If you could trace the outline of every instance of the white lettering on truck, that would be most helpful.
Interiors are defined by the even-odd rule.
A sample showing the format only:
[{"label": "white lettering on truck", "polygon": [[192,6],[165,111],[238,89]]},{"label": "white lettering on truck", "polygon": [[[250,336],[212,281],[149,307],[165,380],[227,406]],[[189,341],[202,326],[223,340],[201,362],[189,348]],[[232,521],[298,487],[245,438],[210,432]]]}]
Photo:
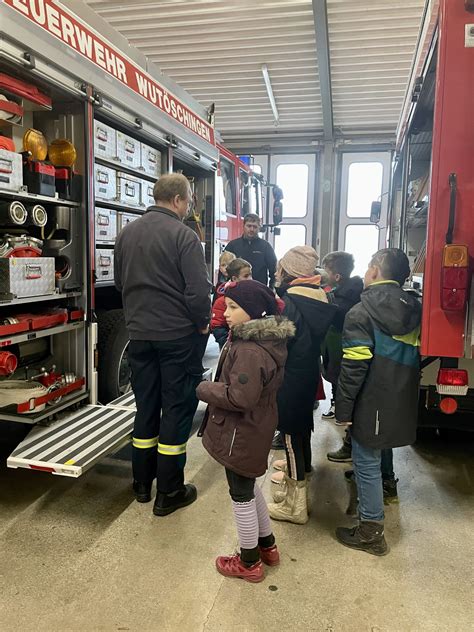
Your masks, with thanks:
[{"label": "white lettering on truck", "polygon": [[27,6],[26,5],[26,0],[12,0],[12,3],[15,8],[23,13],[28,16],[29,16],[29,11]]},{"label": "white lettering on truck", "polygon": [[58,37],[63,38],[60,26],[59,13],[55,8],[50,5],[46,5],[47,24],[50,31]]},{"label": "white lettering on truck", "polygon": [[74,25],[77,39],[80,52],[84,55],[90,59],[92,59],[92,40],[91,36],[81,29],[76,24]]},{"label": "white lettering on truck", "polygon": [[74,27],[71,21],[62,14],[61,19],[63,37],[65,42],[69,42],[73,48],[77,49],[77,45],[74,33]]},{"label": "white lettering on truck", "polygon": [[46,16],[44,2],[41,0],[36,1],[34,0],[30,0],[30,7],[31,13],[36,22],[40,24],[40,25],[44,25],[46,21]]},{"label": "white lettering on truck", "polygon": [[104,48],[102,44],[101,44],[96,40],[94,40],[95,59],[98,65],[105,69],[106,69],[105,59],[104,54]]},{"label": "white lettering on truck", "polygon": [[[86,25],[81,24],[78,18],[72,13],[68,16],[63,6],[54,0],[3,0],[3,2],[24,15],[97,65],[112,75],[153,104],[157,105],[163,111],[192,131],[213,144],[212,129],[201,119],[192,114],[187,108],[153,81],[141,73],[139,68],[108,46],[107,42],[101,39],[99,34],[90,31]],[[132,76],[130,85],[126,71],[135,72],[136,84]]]}]

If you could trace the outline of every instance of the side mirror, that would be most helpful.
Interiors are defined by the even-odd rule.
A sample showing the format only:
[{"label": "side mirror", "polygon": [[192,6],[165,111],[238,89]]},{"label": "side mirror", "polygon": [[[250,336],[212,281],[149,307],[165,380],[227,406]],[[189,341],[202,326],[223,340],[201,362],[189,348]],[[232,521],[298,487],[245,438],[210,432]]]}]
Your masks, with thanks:
[{"label": "side mirror", "polygon": [[280,224],[283,218],[283,206],[281,201],[283,198],[283,192],[281,188],[275,185],[272,190],[274,200],[273,205],[273,224],[276,225]]},{"label": "side mirror", "polygon": [[381,216],[382,205],[381,201],[374,201],[371,205],[370,218],[370,222],[376,224],[378,224],[380,220]]}]

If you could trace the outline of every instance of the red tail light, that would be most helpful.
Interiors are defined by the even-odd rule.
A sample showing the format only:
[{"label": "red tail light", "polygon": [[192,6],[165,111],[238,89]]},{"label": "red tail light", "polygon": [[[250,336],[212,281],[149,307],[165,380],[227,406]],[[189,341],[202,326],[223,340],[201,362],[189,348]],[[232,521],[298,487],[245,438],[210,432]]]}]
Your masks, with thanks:
[{"label": "red tail light", "polygon": [[449,244],[444,247],[443,260],[441,290],[441,306],[444,311],[461,311],[465,309],[468,295],[469,279],[469,259],[467,246],[463,245]]},{"label": "red tail light", "polygon": [[437,392],[442,395],[454,395],[463,396],[467,394],[469,381],[467,370],[461,369],[443,368],[439,370],[437,380]]},{"label": "red tail light", "polygon": [[453,414],[457,411],[458,405],[455,399],[451,397],[446,397],[441,399],[440,404],[440,410],[445,414]]}]

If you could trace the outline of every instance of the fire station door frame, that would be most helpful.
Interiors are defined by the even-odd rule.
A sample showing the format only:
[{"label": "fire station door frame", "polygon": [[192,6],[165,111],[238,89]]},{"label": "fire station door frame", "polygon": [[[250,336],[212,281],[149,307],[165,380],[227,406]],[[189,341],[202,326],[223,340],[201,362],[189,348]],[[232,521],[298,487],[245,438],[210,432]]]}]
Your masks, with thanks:
[{"label": "fire station door frame", "polygon": [[[297,245],[312,245],[315,201],[316,162],[317,158],[315,153],[309,154],[277,154],[268,156],[267,164],[264,156],[255,156],[255,163],[260,165],[268,181],[281,187],[283,191],[283,219],[279,227],[280,234],[276,236],[273,231],[267,231],[266,238],[275,250],[278,259],[282,257],[288,249]],[[273,199],[271,188],[267,192],[267,214],[268,222],[272,223],[272,215]]]},{"label": "fire station door frame", "polygon": [[[346,250],[354,255],[356,266],[353,274],[363,275],[372,255],[379,249],[386,247],[388,207],[388,197],[391,175],[391,152],[353,152],[342,154],[338,243],[338,250]],[[371,201],[381,200],[381,211],[380,220],[377,225],[370,222]]]}]

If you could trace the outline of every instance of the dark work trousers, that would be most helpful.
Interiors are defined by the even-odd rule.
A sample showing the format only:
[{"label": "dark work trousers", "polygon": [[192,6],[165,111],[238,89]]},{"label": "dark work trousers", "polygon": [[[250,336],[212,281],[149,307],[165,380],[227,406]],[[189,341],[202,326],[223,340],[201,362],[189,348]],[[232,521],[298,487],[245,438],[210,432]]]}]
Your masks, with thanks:
[{"label": "dark work trousers", "polygon": [[284,441],[288,471],[288,476],[295,480],[301,481],[305,480],[305,474],[311,471],[311,462],[312,458],[311,447],[311,430],[306,433],[291,434],[284,434]]},{"label": "dark work trousers", "polygon": [[395,476],[393,468],[393,449],[381,449],[381,468],[382,476],[383,480],[394,480]]},{"label": "dark work trousers", "polygon": [[203,336],[196,333],[182,338],[168,341],[130,341],[128,349],[128,359],[131,369],[131,382],[135,397],[137,409],[134,425],[132,461],[134,480],[147,484],[157,477],[157,491],[168,494],[183,488],[184,482],[184,468],[186,460],[186,447],[198,402],[195,391],[202,378],[202,360],[208,336]]},{"label": "dark work trousers", "polygon": [[254,490],[256,479],[254,478],[248,478],[238,474],[226,468],[225,469],[226,475],[229,486],[229,494],[234,502],[241,503],[250,502],[255,496]]}]

